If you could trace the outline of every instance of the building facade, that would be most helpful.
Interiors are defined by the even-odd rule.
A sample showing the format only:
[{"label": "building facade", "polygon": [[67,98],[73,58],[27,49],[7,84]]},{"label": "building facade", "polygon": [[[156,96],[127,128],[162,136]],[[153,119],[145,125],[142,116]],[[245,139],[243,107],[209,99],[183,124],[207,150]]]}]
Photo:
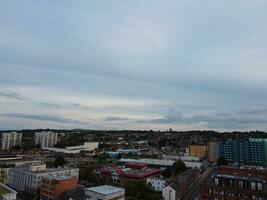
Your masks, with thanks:
[{"label": "building facade", "polygon": [[148,178],[147,179],[147,183],[149,186],[150,184],[152,188],[156,191],[162,192],[163,188],[164,188],[168,185],[169,181],[168,179],[159,178],[155,177],[150,177]]},{"label": "building facade", "polygon": [[209,142],[207,146],[207,151],[209,162],[215,163],[217,160],[219,156],[219,146],[217,142]]},{"label": "building facade", "polygon": [[202,145],[190,145],[189,148],[189,156],[194,157],[204,158],[206,155],[206,146]]},{"label": "building facade", "polygon": [[48,147],[52,147],[57,144],[58,140],[58,134],[50,131],[44,131],[40,132],[36,132],[35,135],[34,140],[36,145],[38,144],[42,147],[40,148]]},{"label": "building facade", "polygon": [[111,186],[107,185],[105,185],[101,186],[88,188],[85,189],[85,199],[88,200],[124,200],[125,198],[125,190],[121,188]]},{"label": "building facade", "polygon": [[255,169],[251,168],[225,167],[220,167],[220,168],[213,170],[211,174],[200,184],[198,196],[199,200],[221,199],[228,200],[242,200],[246,199],[261,200],[265,200],[267,196],[267,190],[266,175],[264,170]]},{"label": "building facade", "polygon": [[246,165],[259,166],[266,167],[267,165],[267,139],[259,138],[248,138],[250,139],[234,140],[228,140],[220,143],[220,155],[224,157],[231,163],[242,165]]},{"label": "building facade", "polygon": [[23,191],[29,188],[36,189],[41,185],[41,183],[42,179],[46,176],[62,176],[66,175],[75,177],[78,179],[79,172],[79,168],[46,168],[46,167],[45,163],[41,165],[34,165],[15,167],[10,169],[9,174],[8,183],[10,186],[18,191]]},{"label": "building facade", "polygon": [[12,132],[8,132],[10,133],[2,133],[1,145],[1,149],[4,150],[10,150],[12,147],[17,146],[21,146],[22,134],[23,133]]},{"label": "building facade", "polygon": [[78,186],[78,182],[77,177],[67,176],[45,176],[42,181],[40,189],[40,200],[61,200],[61,197],[64,192],[74,189]]}]

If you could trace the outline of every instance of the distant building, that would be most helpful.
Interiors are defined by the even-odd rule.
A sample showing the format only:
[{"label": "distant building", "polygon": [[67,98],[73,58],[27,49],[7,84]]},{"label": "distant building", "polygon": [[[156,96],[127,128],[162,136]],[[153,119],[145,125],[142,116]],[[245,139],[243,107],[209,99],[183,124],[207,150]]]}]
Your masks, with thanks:
[{"label": "distant building", "polygon": [[107,185],[105,185],[101,186],[88,188],[85,189],[85,196],[86,200],[123,200],[125,199],[125,190],[121,188],[111,186]]},{"label": "distant building", "polygon": [[58,138],[57,133],[56,133],[49,131],[43,131],[41,132],[36,132],[35,135],[34,140],[36,145],[38,144],[42,147],[40,148],[48,147],[52,147],[57,144],[58,140],[57,140]]},{"label": "distant building", "polygon": [[206,146],[202,145],[190,145],[189,148],[189,156],[191,157],[195,157],[204,158],[206,155]]},{"label": "distant building", "polygon": [[[132,163],[144,163],[149,165],[147,166],[158,167],[170,167],[174,164],[175,160],[163,159],[146,159],[148,158],[140,159],[125,159],[123,158],[118,161],[119,164]],[[197,158],[193,160],[192,157],[181,157],[181,159],[185,164],[187,168],[191,168],[193,169],[197,168],[198,169],[202,169],[203,167],[203,163]]]},{"label": "distant building", "polygon": [[156,191],[162,192],[163,188],[164,188],[169,184],[169,180],[167,179],[155,177],[150,177],[148,178],[147,179],[147,184],[151,185],[152,188]]},{"label": "distant building", "polygon": [[193,169],[187,170],[185,174],[178,177],[177,180],[173,181],[166,187],[162,190],[162,196],[164,200],[171,200],[190,199],[185,195],[188,195],[189,192],[196,183],[200,175],[199,170]]},{"label": "distant building", "polygon": [[240,165],[245,165],[258,166],[267,167],[267,139],[259,138],[250,138],[248,139],[232,140],[228,140],[220,143],[220,155],[226,158],[229,162],[234,164],[236,163]]},{"label": "distant building", "polygon": [[34,189],[38,188],[41,184],[42,179],[46,176],[50,175],[55,176],[60,176],[64,175],[73,176],[77,178],[78,180],[79,169],[75,168],[46,168],[46,164],[41,164],[36,165],[34,164],[32,165],[15,167],[10,169],[9,174],[8,182],[11,187],[19,191],[23,191],[29,188],[33,188]]},{"label": "distant building", "polygon": [[77,177],[62,175],[64,176],[45,176],[42,180],[41,186],[40,189],[40,200],[61,200],[61,196],[62,196],[64,192],[74,189],[78,186],[78,182]]},{"label": "distant building", "polygon": [[16,200],[17,192],[5,185],[1,183],[0,184],[0,200]]},{"label": "distant building", "polygon": [[98,148],[99,144],[98,142],[84,142],[84,145],[72,146],[64,148],[48,147],[43,147],[43,149],[55,152],[69,154],[77,154],[81,152],[82,151],[93,151]]},{"label": "distant building", "polygon": [[220,167],[220,168],[213,170],[211,174],[200,184],[198,196],[199,200],[221,199],[228,200],[241,200],[245,199],[264,200],[267,198],[267,182],[266,171],[254,168],[249,168],[227,167]]},{"label": "distant building", "polygon": [[217,142],[209,142],[207,147],[207,151],[209,162],[211,162],[215,163],[217,160],[219,156],[219,146]]},{"label": "distant building", "polygon": [[22,134],[22,133],[13,132],[10,132],[6,133],[2,133],[1,145],[1,149],[4,150],[10,150],[12,147],[17,146],[21,146]]}]

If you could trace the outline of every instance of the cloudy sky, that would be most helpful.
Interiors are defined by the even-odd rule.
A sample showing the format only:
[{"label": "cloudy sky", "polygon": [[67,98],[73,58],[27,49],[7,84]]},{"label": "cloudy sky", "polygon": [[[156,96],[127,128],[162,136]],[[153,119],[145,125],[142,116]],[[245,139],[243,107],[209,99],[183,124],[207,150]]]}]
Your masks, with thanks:
[{"label": "cloudy sky", "polygon": [[227,130],[267,130],[267,0],[203,0],[199,1],[193,0],[103,0],[57,1],[51,0],[41,1],[31,0],[19,1],[1,0],[0,5],[0,129],[45,128],[133,129],[145,129],[164,130],[170,128],[177,130],[202,129]]}]

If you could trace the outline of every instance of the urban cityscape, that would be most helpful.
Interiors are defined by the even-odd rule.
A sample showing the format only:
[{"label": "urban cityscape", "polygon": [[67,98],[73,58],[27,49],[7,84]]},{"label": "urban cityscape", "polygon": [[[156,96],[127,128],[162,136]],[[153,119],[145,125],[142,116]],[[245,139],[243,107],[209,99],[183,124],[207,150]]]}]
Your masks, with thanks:
[{"label": "urban cityscape", "polygon": [[208,0],[115,0],[39,1],[33,0],[15,1],[1,0],[0,5],[0,200],[267,200],[267,22],[267,0],[212,1]]}]

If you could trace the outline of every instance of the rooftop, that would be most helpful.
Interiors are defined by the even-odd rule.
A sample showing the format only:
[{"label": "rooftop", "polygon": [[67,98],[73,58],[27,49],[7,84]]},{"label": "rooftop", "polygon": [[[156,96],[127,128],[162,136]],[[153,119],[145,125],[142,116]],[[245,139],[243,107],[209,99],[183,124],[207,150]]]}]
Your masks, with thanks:
[{"label": "rooftop", "polygon": [[107,185],[102,185],[104,186],[100,186],[88,188],[85,189],[87,190],[101,194],[106,195],[113,194],[115,193],[124,191],[124,189],[120,188]]},{"label": "rooftop", "polygon": [[14,193],[16,192],[7,186],[1,183],[0,184],[0,196],[6,194],[10,193]]},{"label": "rooftop", "polygon": [[54,180],[60,181],[64,180],[68,180],[73,178],[73,176],[69,176],[65,175],[57,176],[47,175],[49,176],[45,176],[45,179]]}]

